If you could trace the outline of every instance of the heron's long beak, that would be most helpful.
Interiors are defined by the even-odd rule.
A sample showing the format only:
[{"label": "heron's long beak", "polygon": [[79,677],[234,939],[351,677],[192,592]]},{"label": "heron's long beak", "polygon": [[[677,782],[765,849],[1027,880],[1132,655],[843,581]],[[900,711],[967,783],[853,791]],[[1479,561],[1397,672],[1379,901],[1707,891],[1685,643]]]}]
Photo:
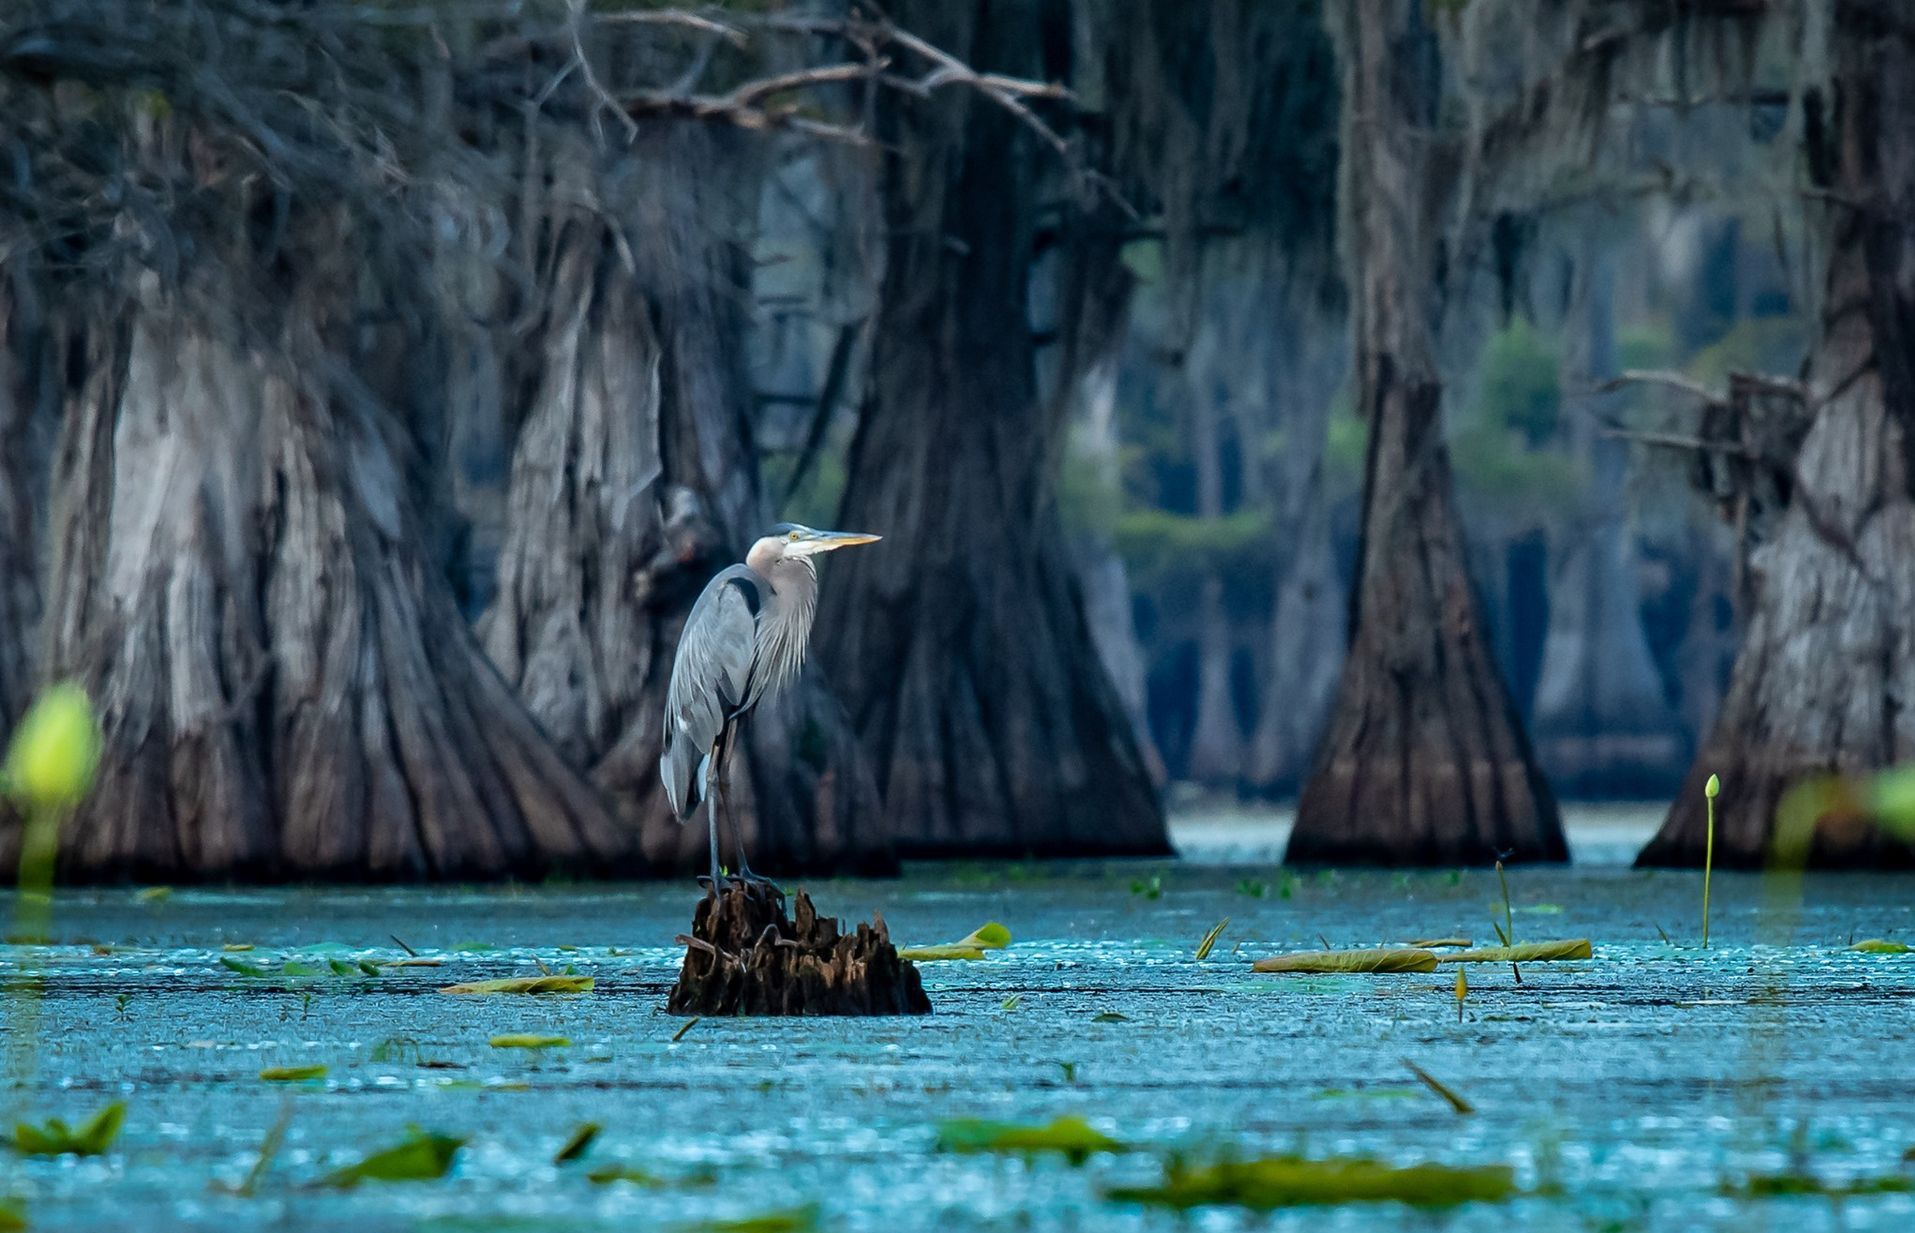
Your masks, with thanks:
[{"label": "heron's long beak", "polygon": [[809,552],[827,552],[850,546],[866,544],[877,542],[882,538],[876,534],[830,531],[817,531],[808,536],[805,545]]}]

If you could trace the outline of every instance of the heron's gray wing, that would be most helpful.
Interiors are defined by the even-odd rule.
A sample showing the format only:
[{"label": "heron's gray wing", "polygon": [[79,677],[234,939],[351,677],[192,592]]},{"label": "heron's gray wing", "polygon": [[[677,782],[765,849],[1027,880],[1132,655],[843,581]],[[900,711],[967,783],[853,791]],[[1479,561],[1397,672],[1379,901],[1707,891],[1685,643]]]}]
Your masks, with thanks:
[{"label": "heron's gray wing", "polygon": [[757,615],[763,600],[762,583],[748,567],[736,564],[714,576],[696,601],[679,640],[667,695],[660,770],[672,808],[681,821],[691,814],[705,794],[705,764],[728,719],[749,699],[757,641]]}]

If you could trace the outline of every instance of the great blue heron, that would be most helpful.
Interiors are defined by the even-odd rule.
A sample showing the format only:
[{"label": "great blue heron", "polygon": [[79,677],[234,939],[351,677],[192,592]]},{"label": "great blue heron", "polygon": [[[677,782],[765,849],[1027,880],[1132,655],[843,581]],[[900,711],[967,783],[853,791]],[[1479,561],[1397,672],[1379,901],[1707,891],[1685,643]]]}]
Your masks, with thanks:
[{"label": "great blue heron", "polygon": [[[708,796],[712,891],[720,886],[718,811],[729,814],[728,775],[739,720],[761,701],[789,684],[802,666],[815,613],[818,586],[815,555],[880,539],[876,535],[818,530],[784,522],[753,544],[744,563],[727,567],[710,580],[694,605],[679,641],[668,690],[660,770],[672,808],[682,824]],[[738,857],[737,877],[746,882],[763,881],[748,869],[741,830],[731,818]]]}]

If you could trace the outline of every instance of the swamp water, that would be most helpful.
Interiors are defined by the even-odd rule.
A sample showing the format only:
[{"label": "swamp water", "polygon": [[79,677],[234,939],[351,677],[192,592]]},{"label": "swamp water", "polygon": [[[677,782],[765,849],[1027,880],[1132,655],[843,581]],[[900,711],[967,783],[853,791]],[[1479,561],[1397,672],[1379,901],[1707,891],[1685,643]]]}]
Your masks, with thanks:
[{"label": "swamp water", "polygon": [[[1694,1228],[1914,1228],[1915,1070],[1915,955],[1850,951],[1861,938],[1915,939],[1915,877],[1716,875],[1711,951],[1698,949],[1700,875],[1627,869],[1641,821],[1592,815],[1572,832],[1578,866],[1510,872],[1516,941],[1589,937],[1593,962],[1471,967],[1459,1024],[1454,973],[1352,976],[1252,975],[1252,960],[1283,952],[1463,935],[1490,945],[1503,908],[1494,871],[1288,875],[1273,863],[1282,835],[1269,819],[1191,818],[1179,826],[1185,862],[931,866],[890,882],[805,882],[823,909],[854,917],[881,910],[900,944],[948,942],[1001,920],[1015,941],[982,959],[923,968],[936,1013],[925,1019],[684,1021],[661,1013],[696,891],[688,886],[594,884],[472,890],[76,891],[57,895],[49,946],[0,947],[8,1067],[8,1118],[75,1122],[123,1100],[125,1126],[105,1155],[31,1158],[0,1151],[0,1200],[20,1199],[33,1229],[615,1230],[720,1226],[775,1229]],[[1390,1203],[1179,1213],[1106,1198],[1108,1189],[1155,1185],[1173,1156],[1194,1162],[1286,1154],[1513,1168],[1520,1197],[1429,1212]],[[939,1122],[964,1117],[1037,1125],[1076,1114],[1129,1149],[1086,1159],[941,1151]],[[409,1125],[465,1140],[440,1180],[315,1187],[332,1171],[406,1139]],[[591,994],[455,996],[438,991],[454,983],[543,974],[594,977]],[[552,1162],[582,1122],[603,1127],[575,1161]],[[1475,1108],[1460,1116],[1405,1065],[1417,1065]],[[1747,1186],[1791,1189],[1877,1190],[1750,1197]],[[1206,962],[1192,957],[1207,930],[1230,917]],[[408,955],[394,937],[437,966],[376,966]],[[255,1164],[276,1124],[281,1142],[262,1171]]]}]

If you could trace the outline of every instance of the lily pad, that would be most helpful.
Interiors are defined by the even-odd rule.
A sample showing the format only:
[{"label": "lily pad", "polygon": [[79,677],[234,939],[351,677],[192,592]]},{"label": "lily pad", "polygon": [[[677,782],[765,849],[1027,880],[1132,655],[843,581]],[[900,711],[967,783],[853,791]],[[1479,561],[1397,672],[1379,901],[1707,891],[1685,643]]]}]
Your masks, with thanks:
[{"label": "lily pad", "polygon": [[314,1064],[301,1066],[271,1067],[260,1070],[258,1076],[261,1080],[271,1082],[301,1082],[315,1080],[326,1077],[327,1066]]},{"label": "lily pad", "polygon": [[1434,971],[1438,961],[1434,952],[1419,948],[1377,948],[1364,950],[1302,952],[1263,959],[1253,963],[1253,971],[1263,973],[1416,973]]},{"label": "lily pad", "polygon": [[1871,954],[1905,954],[1915,950],[1915,948],[1901,942],[1887,939],[1874,938],[1855,943],[1848,948],[1853,951]]},{"label": "lily pad", "polygon": [[319,1186],[348,1189],[367,1181],[422,1181],[439,1179],[446,1175],[458,1151],[467,1142],[465,1138],[427,1132],[413,1125],[405,1139],[391,1147],[372,1153],[359,1161],[328,1174],[317,1182]]},{"label": "lily pad", "polygon": [[900,948],[898,954],[900,959],[913,962],[928,962],[954,960],[981,960],[988,951],[1001,949],[1011,944],[1012,936],[1006,927],[996,922],[988,922],[958,942],[929,946]]},{"label": "lily pad", "polygon": [[1447,1208],[1470,1202],[1501,1202],[1518,1194],[1512,1169],[1506,1166],[1453,1167],[1431,1164],[1400,1167],[1369,1159],[1315,1161],[1296,1157],[1281,1157],[1184,1169],[1172,1168],[1163,1183],[1155,1186],[1119,1187],[1105,1191],[1110,1199],[1182,1209],[1223,1204],[1261,1210],[1295,1206],[1394,1201],[1421,1208]]},{"label": "lily pad", "polygon": [[571,1040],[563,1035],[522,1034],[504,1034],[492,1036],[489,1041],[490,1047],[501,1048],[541,1049],[570,1046]]},{"label": "lily pad", "polygon": [[124,1122],[126,1109],[124,1102],[117,1100],[104,1107],[76,1127],[70,1129],[62,1119],[54,1118],[38,1126],[22,1121],[14,1126],[12,1146],[22,1155],[43,1156],[73,1155],[94,1156],[105,1153],[116,1138]]},{"label": "lily pad", "polygon": [[1440,956],[1439,963],[1527,963],[1557,961],[1588,960],[1594,956],[1589,939],[1568,939],[1518,944],[1511,946],[1473,949]]},{"label": "lily pad", "polygon": [[14,1200],[0,1199],[0,1233],[17,1233],[28,1228],[24,1205]]},{"label": "lily pad", "polygon": [[1096,1152],[1124,1152],[1126,1145],[1097,1130],[1081,1117],[1065,1115],[1043,1125],[1029,1125],[974,1119],[951,1120],[939,1123],[937,1146],[942,1151],[961,1153],[994,1153],[1027,1154],[1054,1152],[1064,1155],[1072,1165],[1080,1165]]},{"label": "lily pad", "polygon": [[547,974],[534,977],[519,977],[462,983],[440,988],[441,993],[460,995],[585,993],[593,992],[595,978],[568,974]]}]

